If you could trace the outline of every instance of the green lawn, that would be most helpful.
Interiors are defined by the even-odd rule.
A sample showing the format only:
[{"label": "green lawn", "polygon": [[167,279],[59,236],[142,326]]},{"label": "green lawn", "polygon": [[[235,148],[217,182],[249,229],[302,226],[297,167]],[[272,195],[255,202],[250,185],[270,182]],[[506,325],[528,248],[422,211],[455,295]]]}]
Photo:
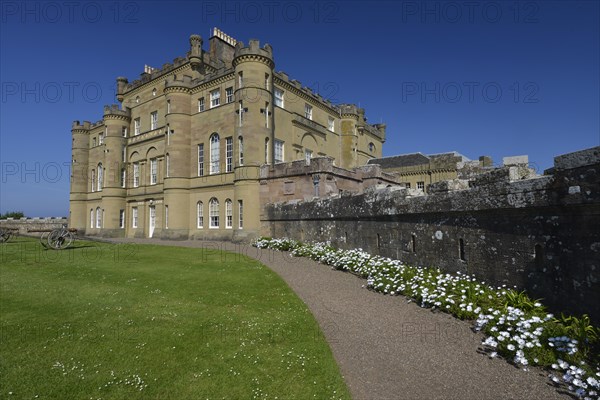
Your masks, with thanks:
[{"label": "green lawn", "polygon": [[350,397],[330,350],[312,316],[304,304],[275,273],[255,260],[235,254],[184,248],[144,245],[116,245],[79,241],[73,249],[59,251],[45,250],[33,239],[15,238],[0,247],[0,398],[38,399],[204,399],[209,398],[248,399],[252,398],[321,399]]}]

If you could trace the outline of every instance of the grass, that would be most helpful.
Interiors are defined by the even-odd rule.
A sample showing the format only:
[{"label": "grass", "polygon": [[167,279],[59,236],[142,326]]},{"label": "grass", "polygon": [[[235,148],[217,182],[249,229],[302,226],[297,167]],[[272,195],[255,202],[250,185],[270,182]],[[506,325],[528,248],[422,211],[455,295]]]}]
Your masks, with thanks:
[{"label": "grass", "polygon": [[197,249],[144,245],[115,245],[78,241],[73,249],[58,251],[44,250],[34,239],[18,238],[0,246],[0,398],[78,399],[132,399],[281,398],[308,399],[351,398],[337,366],[316,322],[304,304],[276,274],[255,260],[237,254]]}]

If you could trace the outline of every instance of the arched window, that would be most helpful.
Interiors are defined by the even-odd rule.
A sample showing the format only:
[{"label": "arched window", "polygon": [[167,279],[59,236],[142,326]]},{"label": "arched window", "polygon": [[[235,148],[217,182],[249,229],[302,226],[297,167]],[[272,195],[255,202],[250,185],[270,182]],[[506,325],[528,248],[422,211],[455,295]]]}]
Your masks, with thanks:
[{"label": "arched window", "polygon": [[90,209],[90,228],[94,228],[94,210],[92,209]]},{"label": "arched window", "polygon": [[265,153],[264,155],[265,159],[265,163],[268,164],[269,162],[269,138],[265,138],[265,149],[264,147]]},{"label": "arched window", "polygon": [[216,198],[212,198],[209,203],[210,228],[219,228],[219,203],[217,199]]},{"label": "arched window", "polygon": [[99,206],[98,208],[97,206],[96,211],[96,228],[101,228],[102,224],[102,212]]},{"label": "arched window", "polygon": [[238,139],[239,143],[238,147],[239,153],[239,165],[242,166],[243,166],[244,162],[244,157],[243,152],[244,154],[243,141],[243,137],[241,136],[240,135]]},{"label": "arched window", "polygon": [[199,229],[203,228],[204,218],[203,206],[203,202],[202,201],[198,201],[197,206],[197,228]]},{"label": "arched window", "polygon": [[370,152],[374,152],[375,151],[375,147],[374,143],[370,142],[368,146],[368,148]]},{"label": "arched window", "polygon": [[233,213],[232,202],[230,199],[226,199],[225,203],[226,213],[226,228],[230,229],[231,228],[233,227]]},{"label": "arched window", "polygon": [[210,138],[210,174],[219,173],[220,169],[220,138],[217,133],[213,133]]},{"label": "arched window", "polygon": [[102,163],[99,163],[97,167],[98,171],[98,173],[97,178],[98,176],[97,183],[97,191],[101,191],[102,190],[103,182],[103,170]]},{"label": "arched window", "polygon": [[94,192],[95,192],[96,184],[96,174],[94,169],[92,169],[91,174],[91,191]]}]

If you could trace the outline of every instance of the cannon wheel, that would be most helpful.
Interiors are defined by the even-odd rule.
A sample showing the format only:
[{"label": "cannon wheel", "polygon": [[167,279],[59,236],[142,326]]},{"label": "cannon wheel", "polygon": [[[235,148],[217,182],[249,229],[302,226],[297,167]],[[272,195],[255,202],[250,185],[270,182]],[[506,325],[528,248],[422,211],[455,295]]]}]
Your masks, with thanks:
[{"label": "cannon wheel", "polygon": [[49,234],[48,239],[48,244],[50,248],[59,250],[60,249],[64,249],[69,247],[72,243],[74,238],[72,233],[68,231],[64,230],[54,230]]},{"label": "cannon wheel", "polygon": [[48,237],[50,233],[51,232],[43,232],[40,237],[40,243],[46,248],[48,248]]},{"label": "cannon wheel", "polygon": [[4,243],[9,241],[11,236],[11,232],[8,230],[0,230],[0,243]]}]

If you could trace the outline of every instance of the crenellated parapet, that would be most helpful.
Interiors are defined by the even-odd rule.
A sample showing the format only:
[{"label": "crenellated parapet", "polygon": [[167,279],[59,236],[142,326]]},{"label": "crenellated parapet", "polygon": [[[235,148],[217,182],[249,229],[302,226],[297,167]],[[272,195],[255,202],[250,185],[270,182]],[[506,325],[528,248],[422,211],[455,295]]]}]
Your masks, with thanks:
[{"label": "crenellated parapet", "polygon": [[261,49],[259,40],[250,39],[248,47],[245,47],[243,42],[239,41],[236,42],[233,64],[234,67],[244,62],[260,62],[268,65],[270,69],[274,68],[273,49],[269,44],[265,44]]},{"label": "crenellated parapet", "polygon": [[129,122],[131,117],[129,109],[120,109],[118,105],[115,104],[111,105],[105,105],[104,108],[103,120],[118,120],[125,121]]},{"label": "crenellated parapet", "polygon": [[74,122],[73,120],[71,131],[74,133],[86,133],[90,130],[91,124],[89,121],[84,121],[81,124],[79,120],[75,120]]},{"label": "crenellated parapet", "polygon": [[164,92],[165,94],[170,93],[177,92],[190,93],[192,89],[195,85],[191,77],[186,75],[178,76],[174,75],[173,77],[169,77],[165,82],[165,87]]}]

